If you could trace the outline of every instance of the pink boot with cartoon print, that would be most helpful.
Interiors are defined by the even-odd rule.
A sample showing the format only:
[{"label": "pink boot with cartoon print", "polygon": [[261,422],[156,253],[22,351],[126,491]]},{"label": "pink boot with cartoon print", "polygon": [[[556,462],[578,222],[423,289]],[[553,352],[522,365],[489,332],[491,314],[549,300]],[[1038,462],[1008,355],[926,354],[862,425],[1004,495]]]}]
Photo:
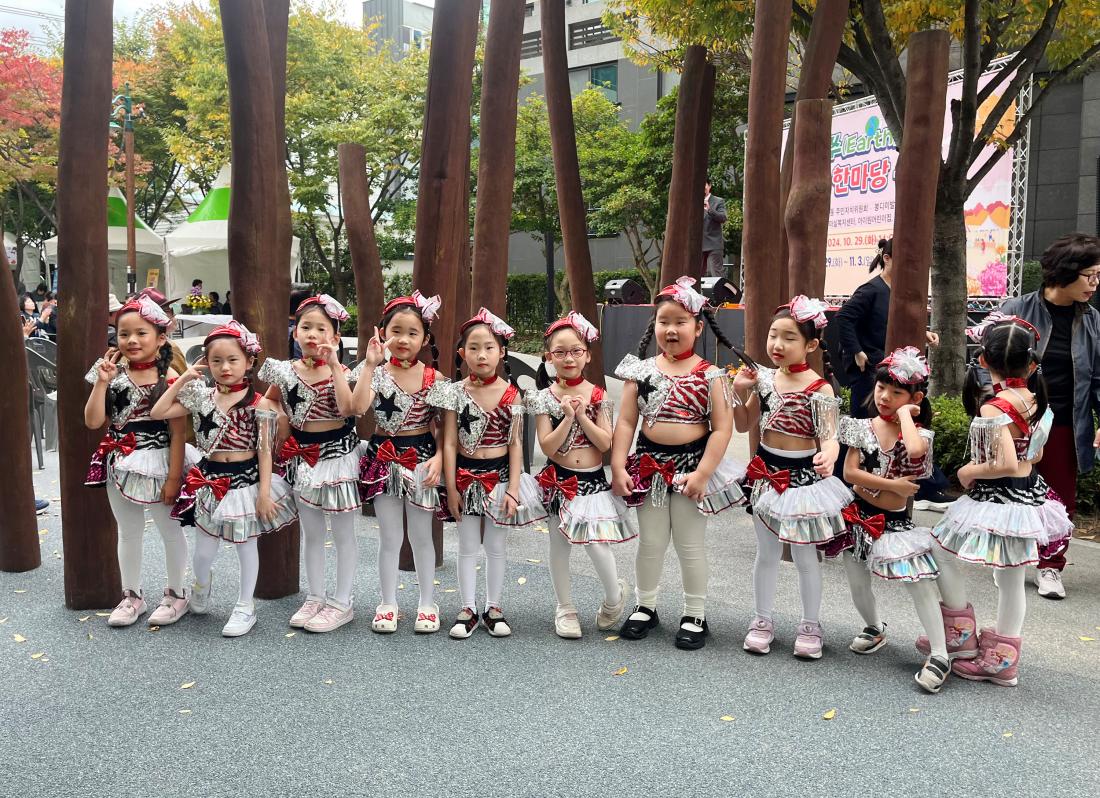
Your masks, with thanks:
[{"label": "pink boot with cartoon print", "polygon": [[1022,640],[1018,637],[1009,637],[997,634],[993,629],[982,629],[979,638],[979,652],[977,658],[969,661],[955,661],[951,670],[959,677],[975,681],[987,681],[1003,686],[1015,686],[1018,682],[1018,664]]},{"label": "pink boot with cartoon print", "polygon": [[[955,610],[948,607],[941,602],[940,606],[942,615],[949,659],[972,659],[978,656],[977,626],[973,607],[969,604],[963,610]],[[916,649],[926,656],[932,654],[927,636],[921,634],[916,641]]]}]

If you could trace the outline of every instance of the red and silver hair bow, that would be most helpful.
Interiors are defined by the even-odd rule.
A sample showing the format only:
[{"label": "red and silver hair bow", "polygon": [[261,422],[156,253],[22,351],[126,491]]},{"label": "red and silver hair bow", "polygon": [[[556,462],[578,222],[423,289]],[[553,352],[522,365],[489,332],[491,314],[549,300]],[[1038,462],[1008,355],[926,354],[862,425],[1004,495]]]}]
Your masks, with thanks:
[{"label": "red and silver hair bow", "polygon": [[211,340],[217,337],[226,336],[237,338],[243,350],[247,353],[254,356],[259,354],[262,350],[258,336],[238,321],[232,320],[226,324],[215,329],[204,339],[204,347],[208,345]]},{"label": "red and silver hair bow", "polygon": [[142,296],[126,302],[116,315],[116,324],[118,318],[125,313],[131,311],[137,311],[142,318],[158,327],[168,327],[171,320],[165,311],[155,302],[147,296]]},{"label": "red and silver hair bow", "polygon": [[707,303],[707,298],[693,288],[696,282],[694,278],[687,276],[682,276],[671,285],[667,286],[660,291],[658,295],[670,297],[693,315],[698,315]]},{"label": "red and silver hair bow", "polygon": [[462,324],[460,330],[460,334],[469,328],[478,324],[484,324],[488,326],[494,334],[501,336],[506,340],[510,340],[514,337],[515,333],[514,329],[501,319],[482,306],[476,315]]},{"label": "red and silver hair bow", "polygon": [[917,348],[909,346],[895,350],[878,365],[886,366],[891,377],[903,384],[914,385],[922,383],[928,379],[930,373],[927,361]]},{"label": "red and silver hair bow", "polygon": [[1030,323],[1023,319],[1013,315],[1007,315],[999,311],[992,311],[979,324],[966,328],[965,333],[974,343],[980,343],[988,328],[1000,323],[1011,322],[1025,327],[1033,333],[1036,342],[1039,342],[1040,335],[1037,329]]},{"label": "red and silver hair bow", "polygon": [[304,307],[315,304],[321,306],[325,313],[332,319],[341,323],[345,321],[350,317],[347,311],[339,302],[329,295],[325,294],[321,294],[314,297],[310,297],[302,301],[298,307],[298,312],[301,312]]},{"label": "red and silver hair bow", "polygon": [[817,329],[822,329],[827,326],[828,322],[826,311],[836,309],[820,299],[810,298],[803,295],[796,295],[788,304],[780,307],[789,309],[791,317],[797,322],[801,323],[812,321]]},{"label": "red and silver hair bow", "polygon": [[569,327],[575,330],[585,343],[591,343],[599,339],[599,331],[583,315],[575,311],[570,311],[566,316],[553,322],[547,329],[544,337],[548,338],[559,330]]},{"label": "red and silver hair bow", "polygon": [[430,323],[437,318],[441,307],[441,300],[439,296],[425,297],[418,290],[414,290],[410,296],[401,296],[395,298],[384,306],[383,316],[394,308],[404,305],[411,305],[417,308],[425,322]]}]

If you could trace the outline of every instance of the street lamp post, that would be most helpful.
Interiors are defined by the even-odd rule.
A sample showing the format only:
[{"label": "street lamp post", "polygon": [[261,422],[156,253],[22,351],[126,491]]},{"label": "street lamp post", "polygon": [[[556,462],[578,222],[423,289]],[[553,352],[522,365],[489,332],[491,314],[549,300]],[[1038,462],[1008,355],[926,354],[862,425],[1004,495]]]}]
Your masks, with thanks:
[{"label": "street lamp post", "polygon": [[[112,117],[122,122],[121,128],[123,132],[123,145],[125,156],[125,178],[127,221],[127,284],[128,294],[136,294],[136,241],[134,195],[134,132],[133,121],[135,117],[144,117],[144,109],[140,105],[135,109],[132,100],[130,83],[126,82],[124,92],[113,99]],[[116,130],[120,127],[118,123],[112,122],[110,127]]]}]

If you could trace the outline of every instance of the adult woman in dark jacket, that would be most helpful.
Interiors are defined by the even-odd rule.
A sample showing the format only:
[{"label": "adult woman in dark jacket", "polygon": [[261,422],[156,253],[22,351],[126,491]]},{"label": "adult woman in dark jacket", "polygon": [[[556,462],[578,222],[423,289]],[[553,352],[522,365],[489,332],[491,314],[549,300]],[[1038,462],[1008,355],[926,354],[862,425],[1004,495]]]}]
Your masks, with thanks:
[{"label": "adult woman in dark jacket", "polygon": [[[1088,303],[1100,284],[1100,238],[1074,232],[1060,238],[1050,245],[1041,257],[1043,285],[1039,291],[1005,301],[1000,309],[1003,313],[1023,318],[1037,328],[1040,334],[1038,350],[1054,420],[1049,440],[1037,468],[1049,485],[1062,498],[1071,520],[1076,512],[1076,475],[1092,470],[1096,450],[1100,443],[1100,433],[1095,431],[1094,418],[1100,411],[1100,313]],[[1067,541],[1041,549],[1036,582],[1041,596],[1058,599],[1066,596],[1060,573],[1065,566]]]}]

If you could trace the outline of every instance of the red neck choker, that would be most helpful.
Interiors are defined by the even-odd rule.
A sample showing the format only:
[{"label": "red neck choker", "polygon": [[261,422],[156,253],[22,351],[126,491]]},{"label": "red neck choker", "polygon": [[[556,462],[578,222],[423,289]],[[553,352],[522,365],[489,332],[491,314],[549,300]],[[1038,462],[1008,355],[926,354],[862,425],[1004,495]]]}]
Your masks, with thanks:
[{"label": "red neck choker", "polygon": [[138,371],[152,369],[157,366],[157,359],[152,361],[141,363],[139,362],[129,361],[127,366],[128,370],[134,371]]},{"label": "red neck choker", "polygon": [[483,379],[473,374],[469,374],[469,378],[472,384],[486,386],[493,384],[498,379],[498,375],[494,374],[487,378]]},{"label": "red neck choker", "polygon": [[568,379],[559,377],[557,381],[561,385],[571,387],[575,387],[584,382],[584,376],[582,375],[575,378]]},{"label": "red neck choker", "polygon": [[406,369],[411,368],[416,362],[416,360],[405,361],[391,356],[389,359],[389,363],[397,368]]},{"label": "red neck choker", "polygon": [[781,367],[781,370],[791,374],[795,374],[805,372],[809,370],[810,366],[808,362],[802,362],[804,363],[794,364],[787,366]]},{"label": "red neck choker", "polygon": [[694,349],[690,349],[677,355],[671,355],[666,351],[662,350],[662,355],[667,359],[671,361],[678,361],[685,360],[695,355]]},{"label": "red neck choker", "polygon": [[1028,388],[1028,380],[1025,378],[1007,378],[1004,383],[993,383],[993,389],[994,393],[999,393],[1008,388]]},{"label": "red neck choker", "polygon": [[227,386],[220,383],[215,384],[219,393],[226,394],[234,393],[245,389],[249,386],[250,382],[247,378],[244,380],[236,384]]}]

